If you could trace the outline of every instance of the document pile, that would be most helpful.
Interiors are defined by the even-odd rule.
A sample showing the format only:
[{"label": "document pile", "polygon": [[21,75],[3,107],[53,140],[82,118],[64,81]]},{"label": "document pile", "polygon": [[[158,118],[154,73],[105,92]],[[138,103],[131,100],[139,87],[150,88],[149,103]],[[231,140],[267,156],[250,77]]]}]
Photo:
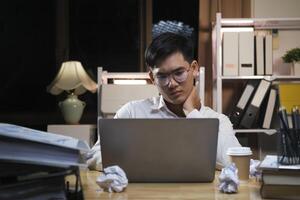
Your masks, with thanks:
[{"label": "document pile", "polygon": [[[79,167],[86,167],[80,153],[82,151],[84,152],[89,150],[88,145],[84,142],[73,138],[31,129],[10,124],[0,123],[0,199],[71,199],[74,197],[77,199],[83,199],[83,195],[80,189],[79,174]],[[73,175],[76,179],[75,184],[75,191],[70,191],[69,183],[65,187],[65,176]]]},{"label": "document pile", "polygon": [[299,199],[300,195],[300,164],[294,165],[283,165],[278,162],[281,159],[275,155],[267,155],[264,159],[260,165],[260,169],[262,170],[262,183],[260,191],[262,198],[283,199]]}]

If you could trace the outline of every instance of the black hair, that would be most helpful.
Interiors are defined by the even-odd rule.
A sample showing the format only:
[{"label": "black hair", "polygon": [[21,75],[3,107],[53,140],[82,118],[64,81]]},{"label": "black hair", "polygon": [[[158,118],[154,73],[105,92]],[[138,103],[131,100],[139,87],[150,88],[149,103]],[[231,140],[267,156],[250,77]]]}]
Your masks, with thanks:
[{"label": "black hair", "polygon": [[163,33],[155,38],[153,40],[146,50],[145,53],[145,57],[146,65],[151,68],[157,67],[157,65],[169,56],[173,54],[178,52],[182,54],[185,60],[189,62],[190,63],[193,61],[194,57],[194,49],[192,39],[189,38],[179,34],[168,32],[164,33]]}]

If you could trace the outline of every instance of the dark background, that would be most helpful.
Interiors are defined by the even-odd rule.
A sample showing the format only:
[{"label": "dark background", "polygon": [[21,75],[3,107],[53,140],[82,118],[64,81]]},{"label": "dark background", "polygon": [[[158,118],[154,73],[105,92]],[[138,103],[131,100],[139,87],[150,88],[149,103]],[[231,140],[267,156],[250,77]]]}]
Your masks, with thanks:
[{"label": "dark background", "polygon": [[[61,62],[56,61],[79,60],[91,77],[96,81],[97,66],[102,66],[106,70],[113,72],[139,71],[139,13],[140,0],[112,0],[108,1],[90,0],[29,0],[25,1],[15,0],[2,0],[0,8],[0,54],[1,58],[0,69],[0,122],[12,123],[45,130],[47,125],[56,123],[63,124],[63,120],[57,105],[58,101],[63,100],[65,95],[54,96],[47,92],[46,88],[54,78],[60,67]],[[196,33],[198,32],[198,1],[164,0],[166,1],[153,0],[153,24],[157,23],[161,20],[174,20],[181,21],[194,28]],[[95,124],[97,117],[97,95],[88,92],[78,97],[87,103],[81,123]],[[57,54],[60,38],[67,38],[67,52],[62,58]],[[57,14],[60,7],[59,1],[67,2],[68,11],[65,16]],[[61,35],[60,27],[68,27],[67,35]],[[198,43],[196,37],[195,46]]]}]

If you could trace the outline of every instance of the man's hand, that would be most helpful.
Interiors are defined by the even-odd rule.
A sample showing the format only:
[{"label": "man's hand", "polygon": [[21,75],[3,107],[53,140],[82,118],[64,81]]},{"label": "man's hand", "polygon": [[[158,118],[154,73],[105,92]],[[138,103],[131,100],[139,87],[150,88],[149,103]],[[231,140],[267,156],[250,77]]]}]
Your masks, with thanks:
[{"label": "man's hand", "polygon": [[102,158],[100,148],[100,140],[98,139],[95,145],[87,152],[82,155],[84,159],[85,159],[88,166],[90,170],[96,170],[101,171],[102,169]]},{"label": "man's hand", "polygon": [[198,94],[197,95],[196,87],[194,86],[190,94],[186,100],[185,101],[183,105],[183,110],[186,116],[187,115],[191,112],[191,111],[195,109],[199,110],[201,106],[200,98]]}]

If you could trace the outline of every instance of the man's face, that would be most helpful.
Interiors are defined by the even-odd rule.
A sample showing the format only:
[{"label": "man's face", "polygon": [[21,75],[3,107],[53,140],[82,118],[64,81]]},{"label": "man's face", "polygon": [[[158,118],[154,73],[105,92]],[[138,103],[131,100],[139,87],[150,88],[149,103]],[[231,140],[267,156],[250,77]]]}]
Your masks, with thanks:
[{"label": "man's face", "polygon": [[[152,70],[152,73],[150,73],[150,76],[156,85],[160,93],[167,102],[174,104],[183,104],[189,95],[193,88],[194,77],[197,73],[198,65],[196,61],[193,61],[191,65],[186,61],[181,53],[174,53],[168,57],[162,62],[156,68]],[[164,84],[160,84],[158,79],[161,78],[165,79],[164,83],[169,83],[165,85]]]}]

